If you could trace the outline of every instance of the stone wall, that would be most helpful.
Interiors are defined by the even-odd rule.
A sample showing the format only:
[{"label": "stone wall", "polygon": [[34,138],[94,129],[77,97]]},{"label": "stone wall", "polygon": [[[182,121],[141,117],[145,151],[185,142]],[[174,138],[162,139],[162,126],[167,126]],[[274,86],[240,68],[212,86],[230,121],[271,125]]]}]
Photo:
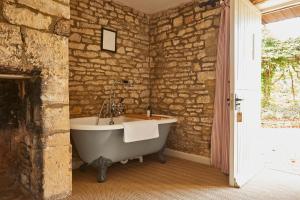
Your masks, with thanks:
[{"label": "stone wall", "polygon": [[[97,114],[104,99],[109,97],[112,80],[117,78],[128,79],[133,82],[133,88],[126,90],[119,87],[117,91],[117,97],[126,97],[127,113],[145,113],[147,107],[150,103],[154,113],[167,114],[178,117],[178,124],[169,138],[168,147],[177,150],[200,155],[210,158],[210,141],[213,113],[213,106],[215,82],[215,68],[217,39],[220,11],[219,7],[213,8],[208,6],[200,8],[197,0],[169,10],[152,15],[146,15],[127,7],[109,0],[71,0],[71,25],[70,48],[70,97],[71,117],[88,116]],[[108,53],[100,49],[102,26],[118,31],[117,53]]]},{"label": "stone wall", "polygon": [[[116,86],[116,98],[125,97],[126,113],[144,113],[149,103],[150,92],[149,83],[150,68],[148,64],[149,58],[149,20],[147,15],[111,1],[99,0],[71,0],[71,33],[69,41],[70,53],[70,105],[71,117],[88,116],[97,115],[103,101],[108,98],[113,80],[124,79],[128,80],[132,83],[133,87],[129,88],[125,88],[121,86]],[[117,31],[117,53],[112,53],[100,50],[101,34],[102,27],[111,29]]]},{"label": "stone wall", "polygon": [[34,165],[37,170],[32,178],[37,184],[29,187],[36,199],[48,199],[61,198],[70,194],[72,185],[71,178],[71,148],[69,138],[69,108],[68,85],[69,64],[68,63],[68,41],[70,10],[69,7],[69,0],[1,0],[0,5],[0,65],[1,73],[19,73],[30,74],[34,71],[39,71],[41,78],[41,101],[42,105],[40,109],[41,121],[40,127],[41,131],[34,143],[27,142],[34,145],[30,150],[35,159],[42,161],[40,163],[35,160]]},{"label": "stone wall", "polygon": [[179,7],[155,14],[151,18],[150,32],[151,36],[151,105],[155,113],[166,114],[178,117],[178,122],[175,130],[170,135],[168,141],[168,147],[172,149],[203,156],[210,157],[210,150],[211,132],[213,117],[213,107],[215,83],[215,70],[217,39],[220,14],[220,8],[203,7],[199,7],[197,1]]}]

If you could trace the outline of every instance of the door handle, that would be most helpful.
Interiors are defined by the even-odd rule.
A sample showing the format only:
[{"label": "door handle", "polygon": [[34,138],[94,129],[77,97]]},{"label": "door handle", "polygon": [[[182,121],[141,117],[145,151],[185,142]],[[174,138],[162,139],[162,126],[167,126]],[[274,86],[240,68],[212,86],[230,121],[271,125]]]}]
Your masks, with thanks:
[{"label": "door handle", "polygon": [[[236,97],[235,100],[236,104],[239,104],[240,106],[240,103],[238,103],[244,100]],[[227,98],[226,101],[228,104],[229,106],[230,102],[230,98]]]},{"label": "door handle", "polygon": [[236,96],[235,99],[235,108],[237,111],[240,105],[241,105],[241,101],[243,101],[243,99],[239,98]]}]

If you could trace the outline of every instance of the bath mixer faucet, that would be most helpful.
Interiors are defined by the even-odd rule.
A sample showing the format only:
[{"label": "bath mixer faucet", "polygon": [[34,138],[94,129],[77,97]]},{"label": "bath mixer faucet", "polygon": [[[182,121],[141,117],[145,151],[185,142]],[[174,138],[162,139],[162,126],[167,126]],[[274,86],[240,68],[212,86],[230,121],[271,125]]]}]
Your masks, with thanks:
[{"label": "bath mixer faucet", "polygon": [[125,109],[124,98],[121,98],[118,104],[116,104],[115,99],[116,98],[113,98],[111,103],[110,110],[110,118],[109,125],[113,125],[114,123],[114,117],[117,117],[122,115],[125,114]]},{"label": "bath mixer faucet", "polygon": [[122,97],[117,105],[117,115],[120,116],[124,114],[125,114],[125,105],[124,100],[126,99],[123,98]]},{"label": "bath mixer faucet", "polygon": [[114,121],[114,117],[120,116],[124,114],[125,114],[125,107],[124,98],[121,98],[117,104],[116,105],[115,98],[115,85],[117,84],[121,84],[124,86],[126,85],[131,86],[130,82],[127,80],[115,80],[113,83],[110,92],[109,101],[107,104],[107,100],[104,100],[104,101],[99,112],[97,121],[97,125],[99,125],[100,119],[102,115],[102,112],[105,106],[106,106],[106,112],[104,116],[105,118],[108,117],[110,118],[109,125],[113,125],[115,123]]}]

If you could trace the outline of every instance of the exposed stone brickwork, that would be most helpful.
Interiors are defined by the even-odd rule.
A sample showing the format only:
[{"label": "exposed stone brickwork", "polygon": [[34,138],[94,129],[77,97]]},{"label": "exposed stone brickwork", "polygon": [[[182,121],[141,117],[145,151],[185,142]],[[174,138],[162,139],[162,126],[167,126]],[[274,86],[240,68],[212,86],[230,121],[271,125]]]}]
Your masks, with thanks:
[{"label": "exposed stone brickwork", "polygon": [[[166,114],[177,116],[179,120],[175,130],[169,137],[168,146],[173,149],[210,157],[210,139],[213,114],[213,106],[215,78],[216,47],[220,8],[200,8],[193,3],[188,4],[150,16],[108,0],[1,0],[0,5],[0,71],[15,71],[29,73],[36,70],[41,72],[41,133],[36,137],[24,139],[23,154],[31,154],[33,159],[41,159],[41,165],[34,161],[35,169],[32,180],[37,180],[37,186],[27,185],[37,199],[50,199],[61,198],[71,193],[71,148],[69,138],[69,100],[68,81],[70,76],[70,106],[71,116],[88,116],[97,114],[103,100],[108,97],[113,79],[126,79],[133,83],[133,87],[125,89],[118,86],[116,90],[117,97],[125,97],[125,102],[127,106],[127,113],[143,113],[150,103],[155,113]],[[117,53],[104,52],[100,50],[101,31],[102,26],[118,31]],[[69,21],[71,15],[71,32]],[[69,2],[71,6],[71,12],[69,8]]]},{"label": "exposed stone brickwork", "polygon": [[[203,156],[210,157],[210,142],[213,113],[213,106],[215,82],[215,69],[217,38],[220,14],[220,7],[213,8],[209,7],[200,8],[197,1],[172,9],[152,15],[146,15],[111,1],[99,0],[71,0],[71,24],[70,47],[70,95],[71,117],[97,115],[104,98],[108,97],[112,78],[122,78],[132,80],[134,87],[127,91],[121,88],[117,89],[117,97],[126,97],[127,113],[144,113],[149,102],[155,113],[172,115],[178,117],[179,121],[174,132],[169,136],[168,147],[174,149]],[[106,27],[118,31],[118,49],[116,54],[104,52],[100,50],[101,27]],[[147,62],[150,56],[151,63]],[[149,87],[149,76],[151,80]]]},{"label": "exposed stone brickwork", "polygon": [[69,99],[68,94],[69,60],[68,56],[69,52],[68,45],[69,21],[70,15],[69,0],[1,0],[0,5],[0,69],[1,73],[21,73],[30,74],[34,71],[39,71],[41,79],[41,105],[39,114],[41,119],[40,131],[23,139],[21,151],[25,155],[29,155],[29,163],[30,161],[33,169],[28,169],[31,175],[20,177],[24,187],[31,191],[35,198],[40,199],[48,199],[61,198],[70,194],[72,186],[71,177],[71,148],[69,138]]},{"label": "exposed stone brickwork", "polygon": [[151,36],[151,56],[152,60],[151,65],[151,105],[155,113],[172,115],[178,117],[178,122],[175,131],[169,135],[168,143],[168,147],[174,149],[207,157],[210,157],[210,149],[211,131],[213,116],[213,107],[215,83],[215,70],[217,39],[220,14],[220,8],[201,8],[194,2],[150,16],[151,18],[150,32]]},{"label": "exposed stone brickwork", "polygon": [[[149,58],[149,20],[147,15],[136,11],[128,7],[117,4],[111,1],[97,0],[71,0],[71,34],[69,39],[70,55],[70,109],[72,117],[97,115],[103,101],[109,97],[110,90],[113,80],[122,79],[128,80],[132,83],[133,87],[125,89],[119,85],[116,90],[116,98],[125,97],[126,113],[140,113],[144,112],[149,104],[150,91],[149,84],[150,69],[148,64]],[[101,32],[101,27],[105,27],[117,31],[117,53],[112,53],[100,50]]]}]

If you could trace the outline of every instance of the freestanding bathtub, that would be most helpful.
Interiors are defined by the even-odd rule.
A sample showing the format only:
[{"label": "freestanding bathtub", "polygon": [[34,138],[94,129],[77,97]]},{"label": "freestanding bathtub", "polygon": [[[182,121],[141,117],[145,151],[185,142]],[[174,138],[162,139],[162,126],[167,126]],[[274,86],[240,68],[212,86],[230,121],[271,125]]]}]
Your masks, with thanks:
[{"label": "freestanding bathtub", "polygon": [[163,155],[163,152],[166,141],[171,125],[177,121],[177,119],[169,116],[159,115],[154,115],[157,119],[159,130],[159,136],[158,138],[129,143],[124,143],[123,138],[124,128],[122,123],[131,121],[146,120],[135,117],[129,117],[123,116],[114,118],[115,125],[108,125],[110,118],[101,118],[97,126],[98,117],[79,118],[71,119],[71,136],[80,158],[85,162],[79,169],[84,170],[87,166],[92,165],[96,166],[98,169],[98,182],[105,182],[108,167],[114,163],[150,154],[157,153],[160,162],[164,163],[165,159]]}]

